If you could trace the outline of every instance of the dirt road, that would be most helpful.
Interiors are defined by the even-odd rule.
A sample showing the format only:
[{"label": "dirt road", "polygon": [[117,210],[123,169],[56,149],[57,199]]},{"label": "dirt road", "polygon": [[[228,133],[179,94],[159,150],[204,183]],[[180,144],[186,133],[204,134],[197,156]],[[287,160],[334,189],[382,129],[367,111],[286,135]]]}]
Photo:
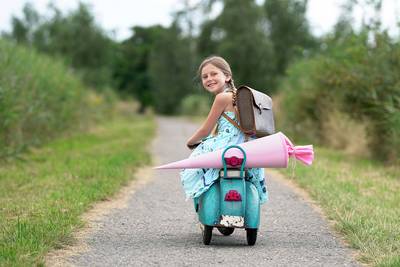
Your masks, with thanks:
[{"label": "dirt road", "polygon": [[[77,249],[71,248],[74,253],[64,253],[63,264],[78,266],[236,266],[357,266],[359,265],[354,261],[351,252],[330,230],[327,223],[315,209],[280,178],[274,178],[267,170],[267,184],[271,200],[262,207],[260,228],[257,243],[252,248],[246,245],[245,231],[238,229],[232,236],[224,237],[214,230],[211,246],[203,246],[197,218],[191,201],[186,201],[180,183],[178,171],[153,171],[146,174],[151,176],[150,181],[133,193],[127,193],[125,205],[113,209],[106,215],[91,222],[90,227],[95,230],[81,238]],[[158,135],[153,144],[153,150],[156,165],[184,158],[191,152],[184,147],[185,141],[196,129],[196,125],[180,119],[172,118],[158,118]],[[148,179],[149,177],[138,177],[138,179]]]}]

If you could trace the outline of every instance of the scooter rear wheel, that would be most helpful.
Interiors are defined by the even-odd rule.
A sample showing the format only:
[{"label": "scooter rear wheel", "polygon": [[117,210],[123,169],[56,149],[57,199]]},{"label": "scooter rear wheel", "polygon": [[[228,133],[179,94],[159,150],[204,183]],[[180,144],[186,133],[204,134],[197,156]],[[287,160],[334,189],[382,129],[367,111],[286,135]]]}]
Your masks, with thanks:
[{"label": "scooter rear wheel", "polygon": [[222,227],[217,227],[218,231],[225,236],[229,236],[230,235],[234,232],[234,228]]},{"label": "scooter rear wheel", "polygon": [[209,245],[211,241],[212,237],[212,232],[213,228],[212,226],[204,225],[203,232],[202,230],[203,240],[203,244],[205,245]]},{"label": "scooter rear wheel", "polygon": [[257,229],[251,228],[247,228],[246,231],[247,242],[249,246],[253,246],[256,242],[257,238]]}]

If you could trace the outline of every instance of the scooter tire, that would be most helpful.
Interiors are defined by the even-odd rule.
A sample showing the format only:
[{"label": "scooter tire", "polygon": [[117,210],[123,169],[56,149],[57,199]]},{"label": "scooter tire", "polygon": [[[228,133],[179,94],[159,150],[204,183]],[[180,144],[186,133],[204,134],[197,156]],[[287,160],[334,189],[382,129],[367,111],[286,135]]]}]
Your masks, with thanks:
[{"label": "scooter tire", "polygon": [[209,245],[211,241],[212,237],[212,232],[213,228],[212,226],[204,225],[203,232],[202,230],[203,244],[205,245]]},{"label": "scooter tire", "polygon": [[222,227],[217,227],[218,231],[225,236],[229,236],[230,235],[234,232],[234,228]]},{"label": "scooter tire", "polygon": [[249,246],[253,246],[256,242],[257,238],[257,229],[251,228],[247,228],[246,231],[247,242]]}]

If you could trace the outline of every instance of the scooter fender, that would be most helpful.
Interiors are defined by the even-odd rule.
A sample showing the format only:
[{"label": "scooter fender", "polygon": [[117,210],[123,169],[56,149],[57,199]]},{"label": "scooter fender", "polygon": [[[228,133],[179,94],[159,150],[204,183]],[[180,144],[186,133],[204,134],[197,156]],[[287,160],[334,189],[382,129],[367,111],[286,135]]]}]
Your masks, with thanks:
[{"label": "scooter fender", "polygon": [[218,221],[220,216],[220,186],[219,182],[216,182],[204,193],[199,197],[198,202],[198,214],[199,220],[203,225],[207,225],[212,226],[219,222]]},{"label": "scooter fender", "polygon": [[260,202],[258,192],[255,186],[255,185],[250,182],[246,181],[246,206],[245,227],[248,228],[252,228],[256,229],[259,228],[260,220]]}]

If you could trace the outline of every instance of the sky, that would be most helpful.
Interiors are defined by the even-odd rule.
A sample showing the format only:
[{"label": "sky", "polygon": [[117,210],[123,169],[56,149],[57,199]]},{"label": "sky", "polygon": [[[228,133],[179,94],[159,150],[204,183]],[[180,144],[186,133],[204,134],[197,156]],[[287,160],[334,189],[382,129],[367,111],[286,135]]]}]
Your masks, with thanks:
[{"label": "sky", "polygon": [[[148,26],[156,24],[161,24],[167,27],[171,22],[172,18],[171,13],[182,5],[182,0],[83,0],[82,2],[90,4],[97,21],[103,28],[109,32],[114,32],[114,38],[118,40],[122,40],[130,36],[130,28],[133,26]],[[330,31],[340,15],[340,6],[347,0],[309,0],[307,15],[312,31],[315,35],[319,36]],[[400,17],[400,0],[383,0],[383,5],[381,15],[384,27],[389,29],[390,34],[398,36],[400,31],[398,26],[396,26],[396,18]],[[21,16],[21,9],[28,0],[0,0],[0,31],[10,31],[10,20],[12,15]],[[76,8],[79,0],[53,0],[51,1],[65,13],[72,9]],[[372,12],[359,8],[354,11],[355,26],[360,25],[364,13],[367,17],[372,15]],[[40,14],[44,14],[49,0],[31,0],[31,2]],[[218,7],[213,13],[218,15]],[[258,4],[264,1],[257,0]]]}]

